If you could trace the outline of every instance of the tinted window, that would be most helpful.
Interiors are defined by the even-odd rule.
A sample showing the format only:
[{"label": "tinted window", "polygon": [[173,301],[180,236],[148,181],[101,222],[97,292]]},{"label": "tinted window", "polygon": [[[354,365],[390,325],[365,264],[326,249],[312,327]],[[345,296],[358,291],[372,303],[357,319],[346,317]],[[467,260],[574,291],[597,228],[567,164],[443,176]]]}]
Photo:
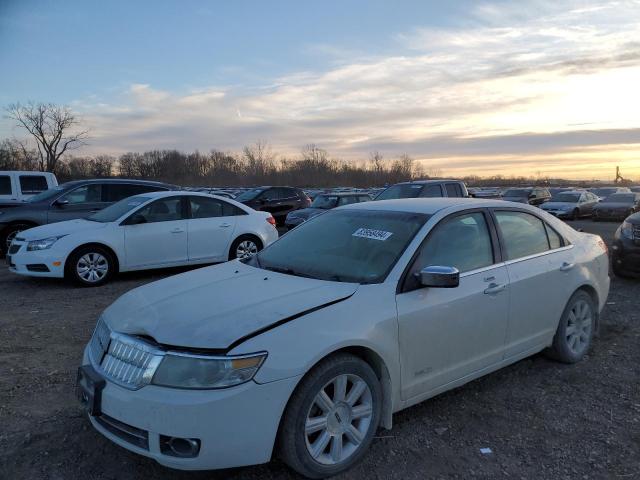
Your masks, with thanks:
[{"label": "tinted window", "polygon": [[191,209],[191,218],[195,219],[204,218],[220,217],[223,216],[223,206],[221,201],[205,197],[189,197]]},{"label": "tinted window", "polygon": [[462,197],[462,190],[459,184],[451,183],[446,183],[445,186],[447,192],[447,196],[450,197]]},{"label": "tinted window", "polygon": [[69,202],[69,204],[97,203],[102,201],[102,184],[89,184],[80,187],[64,195],[61,199]]},{"label": "tinted window", "polygon": [[433,184],[429,185],[425,185],[421,192],[419,196],[423,198],[425,198],[442,197],[442,193],[441,186],[437,184]]},{"label": "tinted window", "polygon": [[39,193],[48,189],[48,185],[45,177],[41,175],[20,175],[19,178],[21,192],[24,194],[31,195]]},{"label": "tinted window", "polygon": [[288,273],[334,281],[365,283],[382,282],[390,270],[429,216],[411,213],[346,209],[329,211],[312,219],[288,233],[254,257],[262,268],[278,270]]},{"label": "tinted window", "polygon": [[484,215],[480,213],[471,213],[453,217],[440,222],[429,235],[411,269],[411,274],[416,273],[428,266],[448,266],[457,268],[461,273],[493,265],[493,250],[489,230]]},{"label": "tinted window", "polygon": [[0,195],[12,195],[11,178],[8,176],[3,176],[0,176]]},{"label": "tinted window", "polygon": [[293,198],[298,196],[296,190],[292,188],[277,188],[278,192],[279,198],[285,199],[284,198],[288,199]]},{"label": "tinted window", "polygon": [[108,202],[116,202],[128,197],[132,196],[160,190],[160,188],[148,185],[126,184],[109,184],[105,186],[107,192],[106,197]]},{"label": "tinted window", "polygon": [[246,191],[237,196],[236,200],[240,202],[244,202],[254,200],[266,190],[259,188],[256,189],[254,189]]},{"label": "tinted window", "polygon": [[313,208],[327,209],[331,209],[336,207],[338,203],[338,197],[334,195],[318,195],[312,203],[311,206]]},{"label": "tinted window", "polygon": [[549,250],[549,244],[545,228],[543,222],[535,216],[524,212],[502,211],[497,211],[495,214],[502,236],[506,253],[506,260],[511,260],[543,252]]},{"label": "tinted window", "polygon": [[141,209],[135,214],[144,217],[147,223],[153,223],[178,220],[182,219],[181,197],[169,197],[154,201]]}]

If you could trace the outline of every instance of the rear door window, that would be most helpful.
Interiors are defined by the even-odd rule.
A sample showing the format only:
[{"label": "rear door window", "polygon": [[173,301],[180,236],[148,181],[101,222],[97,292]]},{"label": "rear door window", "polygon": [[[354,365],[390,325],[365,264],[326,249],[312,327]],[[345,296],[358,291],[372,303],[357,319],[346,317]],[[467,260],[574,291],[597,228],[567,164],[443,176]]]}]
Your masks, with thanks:
[{"label": "rear door window", "polygon": [[550,249],[549,239],[548,239],[545,226],[542,220],[535,216],[524,212],[512,211],[496,211],[495,214],[498,225],[501,232],[505,250],[506,260],[513,260],[544,252]]},{"label": "rear door window", "polygon": [[12,195],[11,177],[6,175],[0,175],[0,195]]},{"label": "rear door window", "polygon": [[42,175],[19,175],[19,181],[20,187],[22,194],[29,195],[34,195],[48,189],[47,179]]},{"label": "rear door window", "polygon": [[419,196],[423,198],[427,198],[442,197],[442,190],[440,184],[433,184],[431,185],[425,185],[422,190]]},{"label": "rear door window", "polygon": [[140,209],[135,215],[139,215],[145,218],[146,223],[153,223],[179,220],[183,219],[182,210],[182,197],[177,196],[175,197],[168,197],[157,200]]}]

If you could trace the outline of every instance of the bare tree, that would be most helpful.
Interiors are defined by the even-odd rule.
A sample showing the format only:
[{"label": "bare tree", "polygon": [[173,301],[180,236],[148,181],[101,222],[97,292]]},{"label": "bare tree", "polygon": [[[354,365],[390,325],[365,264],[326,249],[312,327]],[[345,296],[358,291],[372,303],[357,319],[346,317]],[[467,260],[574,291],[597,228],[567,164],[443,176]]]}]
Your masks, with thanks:
[{"label": "bare tree", "polygon": [[25,105],[18,103],[7,106],[8,117],[16,121],[18,126],[23,128],[36,139],[40,160],[39,170],[55,172],[60,157],[66,152],[83,146],[89,132],[85,130],[78,130],[79,121],[68,107],[53,104],[37,103],[31,102]]}]

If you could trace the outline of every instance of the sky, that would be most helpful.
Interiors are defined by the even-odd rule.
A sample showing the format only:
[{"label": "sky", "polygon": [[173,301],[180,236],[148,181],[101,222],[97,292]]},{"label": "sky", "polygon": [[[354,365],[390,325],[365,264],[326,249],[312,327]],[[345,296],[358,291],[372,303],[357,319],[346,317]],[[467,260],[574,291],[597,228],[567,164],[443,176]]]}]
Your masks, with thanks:
[{"label": "sky", "polygon": [[[90,131],[89,143],[78,154],[118,153],[159,149],[240,151],[243,146],[264,140],[282,157],[294,157],[310,142],[327,150],[332,157],[359,162],[376,150],[389,160],[406,153],[418,161],[425,171],[450,176],[498,174],[612,180],[617,164],[625,177],[640,179],[640,0],[600,1],[553,0],[485,1],[326,0],[315,2],[274,0],[196,1],[0,0],[0,107],[16,102],[38,101],[69,105]],[[21,137],[24,133],[6,117],[0,118],[0,138]]]}]

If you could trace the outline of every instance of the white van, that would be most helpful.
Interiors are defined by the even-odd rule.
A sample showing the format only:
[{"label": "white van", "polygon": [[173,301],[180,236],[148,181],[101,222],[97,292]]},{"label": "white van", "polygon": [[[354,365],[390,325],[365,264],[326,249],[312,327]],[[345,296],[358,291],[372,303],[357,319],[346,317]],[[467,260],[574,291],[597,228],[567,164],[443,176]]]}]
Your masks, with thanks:
[{"label": "white van", "polygon": [[15,205],[28,200],[32,196],[58,185],[57,179],[53,173],[48,172],[26,171],[0,171],[0,206],[8,206]]}]

